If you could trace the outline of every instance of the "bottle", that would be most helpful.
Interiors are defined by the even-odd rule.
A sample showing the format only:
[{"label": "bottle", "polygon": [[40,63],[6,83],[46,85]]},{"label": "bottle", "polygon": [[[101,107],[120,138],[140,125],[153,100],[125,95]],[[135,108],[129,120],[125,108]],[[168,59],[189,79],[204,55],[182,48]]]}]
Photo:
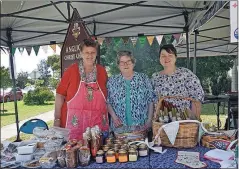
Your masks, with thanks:
[{"label": "bottle", "polygon": [[104,151],[102,150],[98,150],[96,156],[96,163],[100,163],[98,164],[103,163],[104,163],[104,159],[105,159],[104,155]]},{"label": "bottle", "polygon": [[116,161],[115,153],[114,150],[110,149],[107,151],[106,158],[107,162],[110,163],[115,163]]},{"label": "bottle", "polygon": [[146,144],[143,143],[139,145],[139,156],[142,157],[148,156],[148,148]]},{"label": "bottle", "polygon": [[133,148],[130,148],[129,151],[129,161],[133,161],[131,162],[137,161],[138,155],[137,151]]},{"label": "bottle", "polygon": [[126,162],[128,161],[128,155],[126,150],[122,149],[120,149],[119,152],[118,159],[119,157],[119,162],[123,162],[121,163]]}]

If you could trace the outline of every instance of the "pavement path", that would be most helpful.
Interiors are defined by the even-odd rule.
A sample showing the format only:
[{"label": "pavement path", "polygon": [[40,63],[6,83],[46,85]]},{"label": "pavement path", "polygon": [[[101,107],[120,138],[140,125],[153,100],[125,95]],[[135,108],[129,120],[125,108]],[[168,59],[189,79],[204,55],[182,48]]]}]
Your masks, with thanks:
[{"label": "pavement path", "polygon": [[[17,135],[16,123],[12,124],[6,126],[3,126],[1,129],[1,141],[3,141],[7,139]],[[19,129],[20,127],[20,126],[30,119],[36,118],[44,120],[46,122],[50,121],[54,119],[54,112],[53,110],[33,117],[31,117],[29,118],[19,122]]]}]

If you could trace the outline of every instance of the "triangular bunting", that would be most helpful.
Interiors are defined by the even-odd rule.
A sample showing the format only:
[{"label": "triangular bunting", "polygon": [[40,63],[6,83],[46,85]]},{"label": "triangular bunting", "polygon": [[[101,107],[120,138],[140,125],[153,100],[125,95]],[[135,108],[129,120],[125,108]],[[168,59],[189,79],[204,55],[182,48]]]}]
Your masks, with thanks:
[{"label": "triangular bunting", "polygon": [[153,42],[154,38],[154,36],[147,36],[147,39],[150,45],[151,46]]},{"label": "triangular bunting", "polygon": [[16,48],[12,47],[12,54],[14,57],[16,50]]},{"label": "triangular bunting", "polygon": [[6,50],[8,53],[9,55],[10,53],[10,49],[8,48],[6,48]]},{"label": "triangular bunting", "polygon": [[46,46],[41,46],[41,47],[46,54],[47,54],[48,50],[48,45],[44,45]]},{"label": "triangular bunting", "polygon": [[33,46],[33,49],[37,57],[40,47],[41,46]]},{"label": "triangular bunting", "polygon": [[129,38],[129,37],[124,37],[122,38],[125,45],[126,43],[127,45]]},{"label": "triangular bunting", "polygon": [[112,38],[110,37],[108,38],[106,38],[105,41],[108,46],[112,41]]},{"label": "triangular bunting", "polygon": [[174,39],[175,39],[178,43],[181,35],[180,33],[178,34],[173,34]]},{"label": "triangular bunting", "polygon": [[172,145],[174,145],[176,138],[179,128],[179,123],[177,120],[176,122],[172,122],[169,124],[164,125],[163,128],[165,132],[168,137],[169,140]]},{"label": "triangular bunting", "polygon": [[139,36],[139,41],[142,47],[145,43],[146,41],[146,36]]},{"label": "triangular bunting", "polygon": [[32,48],[33,47],[26,47],[26,50],[29,56],[30,56]]},{"label": "triangular bunting", "polygon": [[117,44],[119,43],[121,38],[119,37],[114,37],[113,40],[115,45],[119,45]]},{"label": "triangular bunting", "polygon": [[164,38],[166,42],[166,44],[171,44],[172,40],[172,35],[164,35]]},{"label": "triangular bunting", "polygon": [[174,41],[172,43],[175,47],[177,44],[177,40],[175,38]]},{"label": "triangular bunting", "polygon": [[97,38],[98,43],[101,45],[102,45],[105,38],[98,37],[100,38]]},{"label": "triangular bunting", "polygon": [[19,49],[18,47],[20,54],[21,52],[21,56],[23,54],[24,50],[23,46],[22,48],[21,46]]},{"label": "triangular bunting", "polygon": [[159,45],[161,45],[162,39],[163,39],[163,35],[160,35],[156,36],[156,39]]},{"label": "triangular bunting", "polygon": [[130,37],[130,39],[133,44],[133,46],[135,46],[137,42],[138,37]]},{"label": "triangular bunting", "polygon": [[49,46],[53,49],[54,53],[56,53],[56,44],[53,44]]}]

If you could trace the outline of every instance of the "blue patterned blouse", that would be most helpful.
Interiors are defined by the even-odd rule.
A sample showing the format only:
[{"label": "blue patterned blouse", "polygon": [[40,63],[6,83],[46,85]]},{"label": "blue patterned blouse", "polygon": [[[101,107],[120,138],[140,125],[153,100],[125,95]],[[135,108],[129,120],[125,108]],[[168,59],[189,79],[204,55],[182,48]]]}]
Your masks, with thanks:
[{"label": "blue patterned blouse", "polygon": [[[150,79],[145,74],[141,73],[134,72],[133,78],[131,79],[130,84],[130,93],[131,91],[130,99],[132,122],[132,126],[136,126],[144,124],[147,119],[148,115],[148,107],[149,103],[153,102],[153,94],[154,96],[153,90]],[[124,126],[126,126],[126,82],[121,74],[110,77],[107,84],[108,94],[108,102],[112,107],[117,116],[120,118],[123,123]],[[111,129],[114,130],[114,126],[111,122]]]},{"label": "blue patterned blouse", "polygon": [[[200,83],[200,81],[196,75],[188,69],[187,68],[179,67],[178,69],[177,67],[175,73],[170,76],[171,75],[163,75],[159,73],[161,72],[154,73],[152,76],[152,86],[153,84],[155,94],[159,97],[162,96],[175,96],[190,97],[200,101],[203,102],[204,98],[204,92]],[[174,105],[179,109],[183,110],[186,108],[190,108],[192,104],[188,101],[179,99],[165,99],[170,102]]]}]

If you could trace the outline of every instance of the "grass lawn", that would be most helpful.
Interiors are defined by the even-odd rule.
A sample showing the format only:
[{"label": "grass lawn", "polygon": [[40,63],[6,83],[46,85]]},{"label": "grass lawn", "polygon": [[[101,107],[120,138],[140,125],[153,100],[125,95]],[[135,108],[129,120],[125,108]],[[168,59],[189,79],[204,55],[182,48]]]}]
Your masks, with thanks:
[{"label": "grass lawn", "polygon": [[[217,107],[217,104],[203,104],[202,107],[201,118],[203,122],[208,122],[214,124],[217,128],[217,109],[216,111]],[[220,106],[219,110],[220,114],[221,127],[219,128],[223,129],[224,127],[227,115],[227,109],[223,110],[223,106]]]},{"label": "grass lawn", "polygon": [[[54,109],[54,101],[48,102],[47,104],[43,105],[31,105],[33,106],[24,105],[23,101],[19,101],[17,102],[18,108],[18,113],[19,121],[24,120],[31,117],[50,111]],[[3,111],[3,104],[1,103],[0,109],[1,107],[1,127],[10,124],[15,123],[15,113],[14,102],[9,102],[4,104],[4,114]]]}]

